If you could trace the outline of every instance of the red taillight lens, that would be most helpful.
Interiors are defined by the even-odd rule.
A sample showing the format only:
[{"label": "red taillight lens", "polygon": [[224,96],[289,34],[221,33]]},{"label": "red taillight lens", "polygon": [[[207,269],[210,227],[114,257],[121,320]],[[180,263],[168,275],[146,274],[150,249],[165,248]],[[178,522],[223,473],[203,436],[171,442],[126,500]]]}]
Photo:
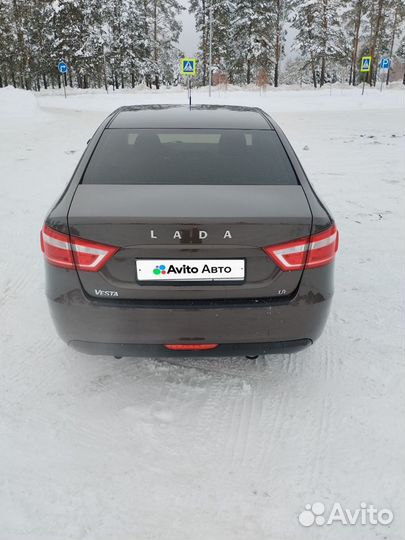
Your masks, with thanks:
[{"label": "red taillight lens", "polygon": [[72,269],[75,268],[73,256],[70,243],[69,235],[64,234],[52,229],[45,224],[41,232],[41,247],[48,262],[56,266]]},{"label": "red taillight lens", "polygon": [[81,239],[82,238],[71,237],[71,245],[76,266],[78,270],[96,272],[100,270],[113,255],[117,252],[119,248],[102,244],[96,243]]},{"label": "red taillight lens", "polygon": [[199,350],[209,350],[214,349],[218,347],[218,344],[166,344],[165,347],[170,350],[178,351]]},{"label": "red taillight lens", "polygon": [[334,224],[332,227],[320,233],[290,242],[264,248],[264,251],[271,256],[278,266],[284,271],[301,270],[305,268],[311,268],[320,267],[329,264],[334,260],[338,248],[339,238],[339,234]]},{"label": "red taillight lens", "polygon": [[76,267],[78,270],[95,272],[100,270],[113,255],[117,252],[119,248],[93,242],[61,233],[45,225],[41,232],[41,247],[49,263],[59,267],[72,269]]}]

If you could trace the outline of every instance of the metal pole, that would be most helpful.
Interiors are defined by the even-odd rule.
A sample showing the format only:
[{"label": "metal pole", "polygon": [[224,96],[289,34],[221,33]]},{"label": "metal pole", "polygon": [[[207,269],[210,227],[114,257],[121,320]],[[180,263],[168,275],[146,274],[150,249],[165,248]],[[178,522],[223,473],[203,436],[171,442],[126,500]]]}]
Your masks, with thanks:
[{"label": "metal pole", "polygon": [[189,75],[188,80],[189,97],[189,107],[191,111],[192,104],[191,89],[191,78]]},{"label": "metal pole", "polygon": [[104,74],[105,88],[108,95],[108,85],[107,76],[106,61],[105,46],[103,43],[103,52],[104,70]]},{"label": "metal pole", "polygon": [[66,72],[64,72],[62,76],[63,82],[64,94],[65,100],[67,96],[66,93]]},{"label": "metal pole", "polygon": [[212,22],[213,24],[212,17],[212,0],[210,0],[209,13],[209,97],[211,97],[212,77]]}]

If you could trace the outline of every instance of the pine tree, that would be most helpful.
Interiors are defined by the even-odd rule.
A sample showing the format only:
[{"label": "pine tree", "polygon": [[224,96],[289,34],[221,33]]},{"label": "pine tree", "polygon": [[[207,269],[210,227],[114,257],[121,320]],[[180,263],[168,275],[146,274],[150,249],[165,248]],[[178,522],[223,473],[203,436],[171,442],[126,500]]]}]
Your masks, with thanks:
[{"label": "pine tree", "polygon": [[306,61],[304,68],[310,67],[314,87],[316,88],[318,84],[317,72],[318,70],[318,63],[321,53],[321,45],[319,40],[321,15],[319,8],[319,4],[317,0],[306,0],[302,2],[296,0],[291,18],[292,27],[298,31],[295,39],[294,48],[299,51]]},{"label": "pine tree", "polygon": [[[185,8],[176,0],[148,0],[144,2],[145,8],[146,23],[148,30],[148,35],[147,39],[150,46],[151,54],[149,62],[149,69],[156,88],[160,87],[162,76],[167,73],[168,67],[164,62],[164,56],[174,54],[177,49],[176,45],[181,31],[181,25],[178,20],[178,15]],[[177,69],[177,61],[175,68],[173,65],[173,70]],[[165,54],[162,55],[163,50]]]},{"label": "pine tree", "polygon": [[[401,0],[392,0],[389,12],[387,16],[385,29],[387,37],[388,44],[387,51],[388,57],[392,60],[395,48],[395,42],[398,37],[400,37],[403,32],[403,24],[405,20],[405,3]],[[391,68],[387,72],[386,84],[388,85],[389,83]]]},{"label": "pine tree", "polygon": [[194,14],[195,18],[195,25],[196,29],[200,34],[200,52],[197,54],[200,61],[202,84],[204,87],[207,83],[208,73],[209,37],[209,0],[190,0],[189,12]]},{"label": "pine tree", "polygon": [[351,42],[350,70],[349,75],[349,84],[355,85],[357,81],[357,69],[360,37],[360,33],[365,16],[367,12],[367,0],[352,0],[348,5],[346,10],[343,14],[343,20],[349,42]]},{"label": "pine tree", "polygon": [[404,86],[405,84],[405,36],[404,36],[401,41],[397,49],[396,50],[396,54],[397,56],[402,62],[404,70],[403,81]]},{"label": "pine tree", "polygon": [[13,75],[14,71],[14,59],[16,52],[16,48],[17,46],[14,33],[12,32],[11,13],[11,3],[7,0],[0,0],[0,86],[6,86],[12,82],[16,86],[15,80]]},{"label": "pine tree", "polygon": [[30,7],[30,23],[27,27],[28,38],[31,45],[31,71],[35,86],[39,90],[42,84],[46,90],[50,81],[52,85],[53,75],[56,75],[56,67],[52,58],[53,42],[53,35],[51,31],[52,25],[53,10],[49,0],[32,0]]},{"label": "pine tree", "polygon": [[386,0],[372,0],[370,14],[370,30],[369,53],[373,60],[371,64],[371,69],[367,76],[369,80],[370,84],[375,84],[375,79],[376,69],[373,67],[376,63],[376,59],[380,45],[381,35],[381,31],[383,27],[384,13],[384,5],[386,4]]},{"label": "pine tree", "polygon": [[209,58],[210,26],[212,29],[212,68],[214,72],[218,71],[227,74],[232,82],[233,78],[234,60],[234,52],[231,28],[231,19],[233,8],[233,2],[229,0],[218,1],[214,0],[190,0],[190,13],[194,13],[196,28],[200,33],[200,49],[197,55],[201,68],[201,83],[206,86],[209,76]]},{"label": "pine tree", "polygon": [[328,64],[330,61],[334,62],[345,56],[345,38],[340,26],[340,11],[341,4],[339,0],[319,0],[319,11],[321,15],[321,23],[319,39],[320,49],[320,59],[321,63],[320,72],[320,87],[326,83]]},{"label": "pine tree", "polygon": [[11,73],[13,83],[16,87],[17,81],[20,88],[31,89],[32,78],[31,67],[31,59],[32,57],[31,44],[29,40],[29,28],[25,21],[31,21],[30,12],[30,5],[22,0],[12,0],[10,8],[10,14],[11,32],[14,36],[13,43]]},{"label": "pine tree", "polygon": [[350,53],[347,40],[340,23],[343,12],[343,3],[339,0],[307,0],[303,2],[295,0],[291,18],[292,25],[298,31],[295,46],[307,60],[306,66],[311,70],[313,83],[315,87],[324,85],[328,80],[332,82],[336,77],[333,66],[342,63],[350,62]]},{"label": "pine tree", "polygon": [[267,0],[236,0],[232,18],[232,34],[234,45],[234,49],[237,54],[236,66],[238,66],[239,72],[244,74],[246,83],[250,84],[259,70],[264,69],[268,72],[272,64],[273,53],[271,37],[274,33],[274,21],[271,6],[274,3]]},{"label": "pine tree", "polygon": [[274,51],[274,86],[278,87],[279,83],[280,63],[282,57],[284,53],[286,34],[285,24],[288,19],[292,5],[291,0],[275,0],[273,13],[274,17],[274,43],[273,47]]},{"label": "pine tree", "polygon": [[216,5],[212,8],[212,47],[213,69],[223,76],[227,74],[228,80],[234,81],[235,56],[234,51],[234,37],[232,31],[232,20],[234,5],[229,0]]}]

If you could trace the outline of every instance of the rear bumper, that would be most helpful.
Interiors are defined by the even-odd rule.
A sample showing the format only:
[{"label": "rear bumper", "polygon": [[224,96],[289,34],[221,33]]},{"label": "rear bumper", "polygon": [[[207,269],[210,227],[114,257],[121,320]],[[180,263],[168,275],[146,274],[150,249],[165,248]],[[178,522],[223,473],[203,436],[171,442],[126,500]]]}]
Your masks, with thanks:
[{"label": "rear bumper", "polygon": [[[319,337],[327,320],[333,292],[333,265],[305,272],[299,288],[295,296],[284,303],[260,300],[256,302],[231,301],[191,302],[179,304],[175,302],[117,302],[113,300],[98,301],[88,298],[82,291],[76,272],[47,266],[47,295],[53,320],[60,337],[72,347],[85,353],[127,356],[169,356],[189,355],[196,356],[249,355],[291,352],[305,348]],[[219,343],[219,347],[209,351],[186,351],[182,354],[167,350],[162,344],[184,344],[189,343]],[[60,272],[64,272],[62,280]]]},{"label": "rear bumper", "polygon": [[235,356],[255,356],[269,354],[281,354],[297,352],[311,345],[312,339],[302,339],[282,342],[256,343],[244,343],[220,344],[217,348],[204,351],[182,351],[184,352],[169,350],[163,345],[128,344],[122,343],[99,343],[80,341],[71,341],[70,345],[75,349],[86,354],[119,356],[146,357],[177,357],[181,356],[204,357]]}]

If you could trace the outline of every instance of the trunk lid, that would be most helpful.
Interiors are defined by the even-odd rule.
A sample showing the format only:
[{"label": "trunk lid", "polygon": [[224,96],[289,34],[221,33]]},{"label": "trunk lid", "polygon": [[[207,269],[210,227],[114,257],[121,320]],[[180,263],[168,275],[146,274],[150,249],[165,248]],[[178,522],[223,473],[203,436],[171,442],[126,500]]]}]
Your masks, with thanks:
[{"label": "trunk lid", "polygon": [[[91,296],[131,300],[171,300],[261,298],[278,297],[291,294],[299,284],[302,271],[284,272],[263,251],[263,247],[306,236],[311,232],[312,216],[304,191],[299,185],[126,185],[78,185],[68,215],[70,235],[119,247],[118,251],[99,272],[78,272],[84,290]],[[142,282],[137,280],[136,261],[143,259],[165,260],[226,259],[243,259],[245,263],[245,280],[241,282]]]}]

